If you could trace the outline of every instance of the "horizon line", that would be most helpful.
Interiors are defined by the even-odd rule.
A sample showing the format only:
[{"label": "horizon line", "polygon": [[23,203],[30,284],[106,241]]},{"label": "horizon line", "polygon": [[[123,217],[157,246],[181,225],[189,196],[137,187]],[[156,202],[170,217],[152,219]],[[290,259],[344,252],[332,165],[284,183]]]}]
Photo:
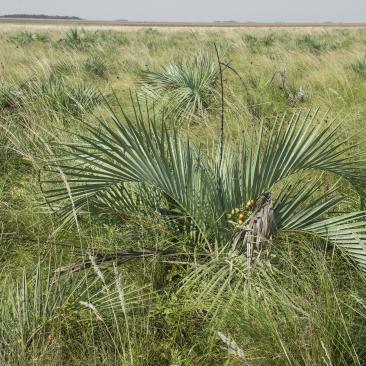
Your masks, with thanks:
[{"label": "horizon line", "polygon": [[[344,21],[340,22],[332,21],[324,21],[320,22],[312,21],[303,21],[299,22],[291,21],[246,21],[224,20],[202,21],[181,20],[177,21],[173,20],[144,20],[112,19],[108,20],[104,19],[88,19],[75,16],[70,16],[38,14],[29,14],[29,17],[18,17],[15,15],[24,15],[22,14],[7,14],[3,15],[0,15],[0,22],[10,21],[51,22],[90,23],[103,23],[113,25],[158,25],[162,26],[167,25],[167,26],[172,25],[182,26],[187,25],[214,25],[218,26],[223,25],[230,26],[271,25],[303,26],[328,25],[335,25],[333,26],[342,25],[346,26],[349,25],[366,25],[366,21],[362,22],[348,22]],[[47,18],[36,18],[36,16],[40,16],[43,15]],[[76,17],[80,19],[72,19],[72,17]]]}]

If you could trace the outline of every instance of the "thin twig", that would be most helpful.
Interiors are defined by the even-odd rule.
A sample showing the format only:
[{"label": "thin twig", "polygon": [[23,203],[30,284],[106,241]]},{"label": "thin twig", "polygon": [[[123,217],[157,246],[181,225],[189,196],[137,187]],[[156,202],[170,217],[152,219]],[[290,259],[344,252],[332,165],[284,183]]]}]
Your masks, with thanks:
[{"label": "thin twig", "polygon": [[235,74],[239,79],[245,90],[247,94],[248,95],[249,95],[249,91],[247,86],[242,77],[237,70],[230,65],[230,63],[225,63],[221,62],[221,64],[227,68]]},{"label": "thin twig", "polygon": [[169,249],[160,251],[147,249],[140,251],[122,251],[114,253],[92,253],[93,259],[94,260],[90,260],[90,253],[87,259],[85,258],[77,262],[72,263],[63,267],[57,268],[55,271],[55,273],[60,275],[74,272],[92,267],[95,265],[100,265],[109,262],[115,262],[119,265],[130,261],[134,259],[143,258],[162,256],[175,255],[179,253]]},{"label": "thin twig", "polygon": [[222,65],[226,68],[231,71],[237,76],[241,83],[245,91],[246,95],[246,99],[250,114],[252,118],[252,123],[255,136],[257,142],[257,136],[256,127],[255,123],[256,117],[254,109],[254,104],[253,99],[245,82],[243,78],[236,69],[231,66],[230,63],[225,63],[221,62]]}]

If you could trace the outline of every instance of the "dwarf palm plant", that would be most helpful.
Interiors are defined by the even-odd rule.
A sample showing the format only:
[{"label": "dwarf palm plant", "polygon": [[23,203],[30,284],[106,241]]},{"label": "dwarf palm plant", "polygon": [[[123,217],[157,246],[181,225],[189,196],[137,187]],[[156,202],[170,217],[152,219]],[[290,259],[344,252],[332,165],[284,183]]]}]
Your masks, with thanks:
[{"label": "dwarf palm plant", "polygon": [[108,67],[105,61],[102,57],[97,55],[95,55],[88,57],[82,64],[82,69],[90,75],[105,79],[108,77]]},{"label": "dwarf palm plant", "polygon": [[71,82],[63,78],[52,76],[45,80],[28,81],[28,92],[24,97],[41,102],[49,109],[56,111],[61,112],[77,117],[81,115],[85,111],[90,110],[97,105],[100,104],[103,98],[98,90],[82,82],[78,83]]},{"label": "dwarf palm plant", "polygon": [[348,68],[358,74],[362,76],[365,76],[366,74],[366,57],[362,57],[357,59],[348,65]]},{"label": "dwarf palm plant", "polygon": [[81,39],[79,32],[77,28],[70,28],[65,34],[65,40],[66,40],[71,43],[80,43]]},{"label": "dwarf palm plant", "polygon": [[[65,158],[52,163],[55,172],[61,172],[62,177],[48,182],[67,185],[53,187],[47,190],[46,197],[50,204],[60,204],[59,212],[65,220],[75,218],[88,210],[106,208],[111,211],[155,213],[176,223],[180,232],[190,233],[194,246],[210,247],[212,243],[223,244],[233,242],[238,244],[243,242],[234,238],[248,238],[248,233],[256,227],[257,242],[264,224],[263,211],[267,214],[265,239],[270,240],[279,231],[303,232],[320,238],[340,248],[362,267],[366,269],[366,212],[362,211],[334,214],[340,208],[345,212],[344,200],[337,192],[337,186],[322,193],[320,178],[310,181],[305,179],[308,170],[317,175],[323,172],[348,181],[362,197],[366,178],[364,156],[356,154],[356,148],[337,138],[338,126],[323,119],[295,114],[288,122],[286,118],[275,121],[271,130],[267,131],[261,126],[254,144],[246,143],[241,151],[226,147],[213,157],[207,156],[190,141],[181,137],[177,131],[168,130],[164,124],[159,125],[152,115],[146,119],[137,111],[134,122],[124,114],[124,121],[113,115],[113,124],[101,122],[99,128],[88,126],[88,134],[80,136],[80,143],[65,145]],[[247,208],[245,202],[250,201]]]},{"label": "dwarf palm plant", "polygon": [[305,34],[307,35],[302,35],[299,37],[295,39],[296,44],[300,49],[307,50],[311,52],[316,54],[327,51],[335,49],[343,46],[345,45],[340,42],[334,41],[328,38],[323,38],[315,37],[309,34]]},{"label": "dwarf palm plant", "polygon": [[90,110],[102,102],[103,98],[100,92],[93,87],[82,82],[76,83],[71,80],[58,75],[59,70],[53,69],[54,73],[49,77],[45,79],[33,79],[27,80],[20,84],[8,85],[3,85],[0,89],[0,107],[12,109],[21,106],[36,102],[45,106],[47,110],[62,112],[76,117],[80,116],[83,112]]},{"label": "dwarf palm plant", "polygon": [[94,35],[85,33],[85,32],[78,30],[78,28],[70,28],[67,32],[66,31],[60,41],[58,41],[71,48],[73,48],[82,49],[87,47],[90,43],[94,41]]},{"label": "dwarf palm plant", "polygon": [[25,45],[34,42],[38,41],[41,42],[47,42],[48,38],[45,34],[28,32],[29,31],[23,31],[19,33],[18,33],[13,36],[9,37],[9,41],[14,43],[16,44]]},{"label": "dwarf palm plant", "polygon": [[172,115],[176,119],[180,119],[185,117],[190,119],[195,116],[202,116],[207,109],[215,95],[215,88],[218,78],[218,69],[215,61],[206,55],[199,55],[192,60],[185,60],[169,64],[160,71],[145,71],[141,81],[142,85],[141,92],[142,96],[153,100],[157,106],[164,108],[165,112]]}]

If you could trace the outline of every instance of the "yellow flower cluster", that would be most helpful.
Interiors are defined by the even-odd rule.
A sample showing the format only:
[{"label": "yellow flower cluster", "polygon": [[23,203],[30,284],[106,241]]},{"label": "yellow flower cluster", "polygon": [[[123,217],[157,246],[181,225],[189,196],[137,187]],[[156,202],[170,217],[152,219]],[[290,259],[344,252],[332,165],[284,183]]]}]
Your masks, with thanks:
[{"label": "yellow flower cluster", "polygon": [[227,214],[227,220],[236,222],[237,224],[242,225],[245,221],[251,214],[255,205],[255,201],[253,200],[249,200],[246,204],[244,204],[245,208],[233,208],[231,212]]}]

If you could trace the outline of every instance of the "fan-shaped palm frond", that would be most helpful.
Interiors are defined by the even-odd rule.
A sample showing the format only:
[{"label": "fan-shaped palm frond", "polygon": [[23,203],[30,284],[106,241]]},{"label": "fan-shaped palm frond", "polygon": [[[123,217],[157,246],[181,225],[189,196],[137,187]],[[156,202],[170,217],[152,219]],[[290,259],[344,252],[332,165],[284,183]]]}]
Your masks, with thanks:
[{"label": "fan-shaped palm frond", "polygon": [[206,55],[198,55],[192,60],[185,60],[174,63],[170,63],[159,71],[145,71],[141,80],[142,86],[140,93],[142,97],[146,97],[152,99],[158,107],[163,108],[165,112],[179,119],[184,117],[191,118],[195,116],[202,116],[207,109],[215,95],[215,88],[218,76],[218,69],[215,61]]},{"label": "fan-shaped palm frond", "polygon": [[[319,194],[319,182],[307,185],[302,182],[305,171],[324,172],[346,179],[362,194],[366,178],[364,156],[356,153],[356,148],[337,138],[338,126],[315,117],[303,116],[296,114],[287,122],[285,118],[274,122],[272,130],[267,132],[261,126],[258,139],[239,153],[226,147],[223,157],[209,158],[198,149],[187,139],[183,140],[175,130],[170,131],[163,123],[160,127],[151,115],[146,122],[138,111],[134,123],[126,115],[123,122],[114,115],[112,125],[102,121],[98,130],[93,126],[88,127],[88,135],[79,136],[80,143],[65,145],[67,157],[52,164],[55,172],[62,171],[67,181],[67,189],[59,186],[50,189],[45,193],[50,204],[62,203],[60,210],[66,220],[104,202],[119,209],[134,210],[139,200],[138,209],[153,209],[164,215],[172,212],[185,231],[189,231],[197,243],[203,240],[207,243],[214,241],[226,243],[240,226],[234,228],[227,219],[227,214],[248,200],[257,200],[263,192],[272,192],[273,206],[273,218],[269,221],[273,227],[265,229],[272,235],[281,230],[300,231],[316,235],[344,249],[355,260],[362,266],[366,258],[366,223],[363,212],[334,216],[329,212],[342,203],[342,197],[334,197],[336,187],[324,195]],[[145,201],[138,196],[141,189],[150,198]],[[48,183],[61,183],[60,178]],[[261,209],[256,203],[253,211]],[[290,179],[293,183],[292,189],[288,184]]]}]

